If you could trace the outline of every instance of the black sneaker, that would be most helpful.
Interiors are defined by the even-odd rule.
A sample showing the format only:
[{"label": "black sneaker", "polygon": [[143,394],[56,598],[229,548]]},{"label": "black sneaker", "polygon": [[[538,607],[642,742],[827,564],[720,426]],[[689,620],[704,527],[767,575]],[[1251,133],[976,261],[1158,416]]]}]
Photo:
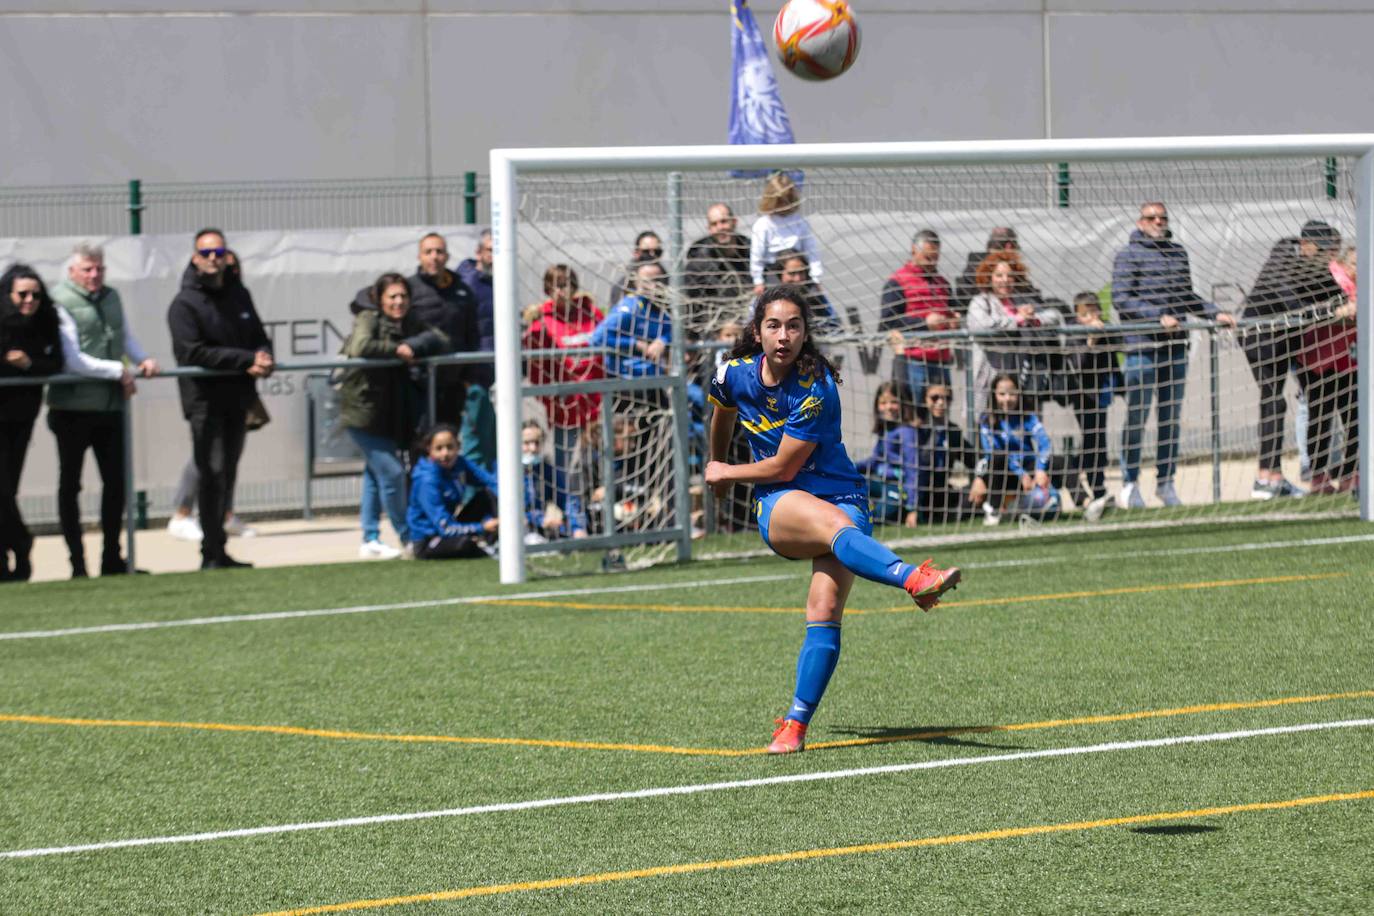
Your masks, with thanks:
[{"label": "black sneaker", "polygon": [[233,559],[226,554],[218,558],[202,560],[201,570],[216,569],[252,568],[253,564]]}]

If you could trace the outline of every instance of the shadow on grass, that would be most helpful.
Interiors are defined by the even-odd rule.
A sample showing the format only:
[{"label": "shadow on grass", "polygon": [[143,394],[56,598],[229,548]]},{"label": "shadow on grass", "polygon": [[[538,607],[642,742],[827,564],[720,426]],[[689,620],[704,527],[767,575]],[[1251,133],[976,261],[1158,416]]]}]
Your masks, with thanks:
[{"label": "shadow on grass", "polygon": [[977,734],[987,734],[1001,731],[997,727],[983,726],[928,726],[906,727],[847,725],[831,725],[828,730],[840,736],[878,743],[919,742],[931,745],[1008,751],[1025,750],[1024,746],[1012,744],[996,744],[968,739],[962,736]]},{"label": "shadow on grass", "polygon": [[1183,836],[1208,833],[1217,831],[1221,828],[1215,826],[1195,824],[1175,824],[1166,825],[1131,828],[1131,832],[1153,836]]}]

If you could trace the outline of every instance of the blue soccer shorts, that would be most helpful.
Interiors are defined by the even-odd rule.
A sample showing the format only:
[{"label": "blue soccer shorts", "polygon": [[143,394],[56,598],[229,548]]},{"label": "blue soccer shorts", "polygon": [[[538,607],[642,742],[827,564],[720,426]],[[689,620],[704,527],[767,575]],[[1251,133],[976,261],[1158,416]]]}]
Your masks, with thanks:
[{"label": "blue soccer shorts", "polygon": [[[856,493],[821,497],[817,498],[836,505],[844,511],[863,534],[871,536],[873,527],[869,511],[868,495]],[[780,556],[769,540],[769,524],[772,512],[779,499],[786,494],[794,491],[793,487],[776,490],[754,501],[754,511],[761,538],[768,547]],[[784,559],[797,559],[783,556]]]}]

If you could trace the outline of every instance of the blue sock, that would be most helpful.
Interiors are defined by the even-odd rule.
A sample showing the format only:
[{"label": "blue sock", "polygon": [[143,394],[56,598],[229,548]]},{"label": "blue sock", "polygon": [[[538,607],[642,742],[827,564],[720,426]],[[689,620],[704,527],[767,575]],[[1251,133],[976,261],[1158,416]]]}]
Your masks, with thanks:
[{"label": "blue sock", "polygon": [[864,534],[857,527],[845,527],[832,540],[831,551],[843,566],[860,577],[883,584],[902,587],[915,567],[902,561],[899,557],[883,544]]},{"label": "blue sock", "polygon": [[784,718],[796,720],[805,724],[809,722],[824,693],[838,661],[841,645],[841,634],[840,625],[836,623],[813,623],[807,625],[805,640],[798,657],[795,696]]}]

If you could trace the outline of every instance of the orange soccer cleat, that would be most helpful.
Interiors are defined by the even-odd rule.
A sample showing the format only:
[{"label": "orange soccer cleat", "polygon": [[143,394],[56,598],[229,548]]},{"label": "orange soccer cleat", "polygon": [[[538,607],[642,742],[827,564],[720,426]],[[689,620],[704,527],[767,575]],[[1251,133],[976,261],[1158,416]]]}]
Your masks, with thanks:
[{"label": "orange soccer cleat", "polygon": [[943,570],[933,567],[931,559],[927,559],[921,566],[912,572],[904,584],[904,588],[912,597],[918,607],[925,611],[929,611],[937,605],[943,594],[956,588],[961,578],[960,570],[956,567]]},{"label": "orange soccer cleat", "polygon": [[773,732],[772,740],[767,747],[767,754],[784,754],[801,752],[804,748],[807,724],[791,719],[779,719],[774,721],[780,726]]}]

